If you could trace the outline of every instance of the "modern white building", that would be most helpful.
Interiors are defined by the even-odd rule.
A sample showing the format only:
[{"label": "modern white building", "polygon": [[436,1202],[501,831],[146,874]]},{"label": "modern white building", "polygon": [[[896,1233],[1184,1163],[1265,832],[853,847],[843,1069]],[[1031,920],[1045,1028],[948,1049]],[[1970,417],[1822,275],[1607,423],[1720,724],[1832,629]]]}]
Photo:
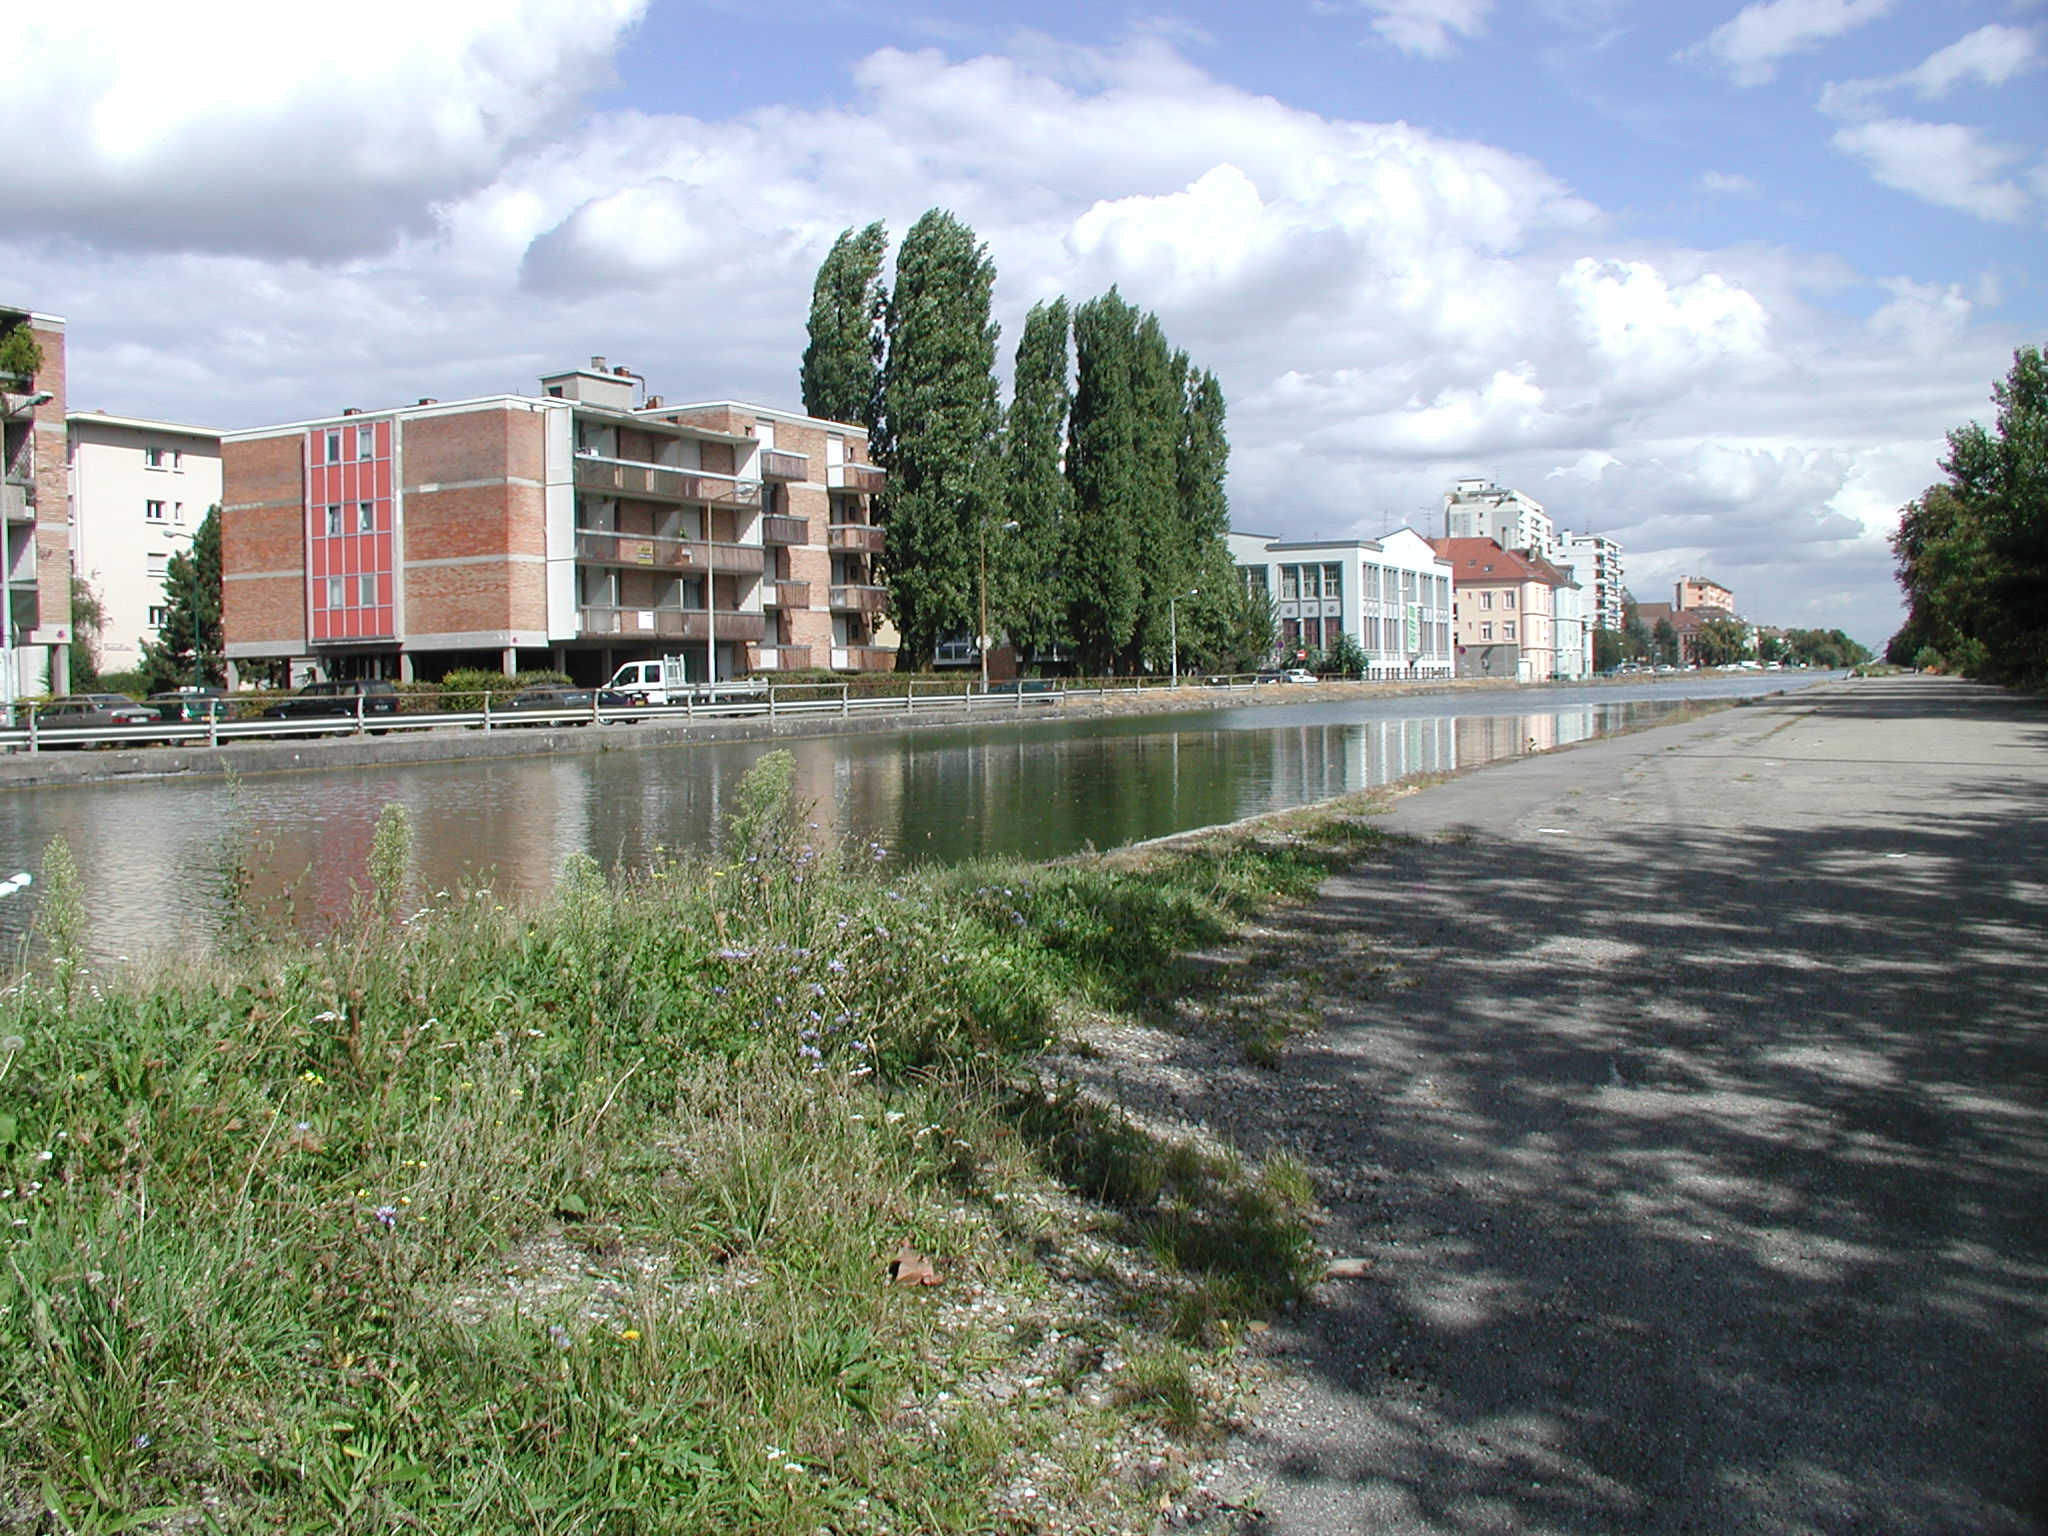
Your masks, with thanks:
[{"label": "modern white building", "polygon": [[203,428],[96,412],[72,412],[66,417],[74,568],[92,587],[105,613],[97,648],[102,672],[126,671],[141,666],[143,642],[157,639],[170,602],[166,584],[171,556],[188,552],[199,524],[222,496],[220,433]]},{"label": "modern white building", "polygon": [[1343,634],[1350,634],[1368,659],[1366,676],[1378,679],[1451,677],[1451,568],[1419,533],[1404,528],[1376,540],[1284,541],[1265,535],[1231,532],[1228,543],[1242,579],[1272,600],[1277,622],[1276,646],[1282,660],[1291,660],[1298,652],[1327,650]]},{"label": "modern white building", "polygon": [[1577,579],[1574,569],[1568,566],[1557,566],[1558,573],[1567,579],[1553,590],[1554,677],[1562,681],[1578,680],[1591,676],[1593,669],[1592,631],[1596,626],[1592,617],[1593,592]]},{"label": "modern white building", "polygon": [[1568,568],[1584,592],[1590,627],[1618,632],[1623,628],[1624,597],[1626,588],[1621,546],[1611,538],[1595,534],[1564,531],[1559,538],[1559,552],[1552,563]]},{"label": "modern white building", "polygon": [[1444,498],[1445,516],[1444,537],[1456,539],[1491,539],[1505,550],[1521,550],[1553,562],[1558,559],[1558,539],[1554,523],[1541,504],[1519,492],[1476,477],[1458,480]]}]

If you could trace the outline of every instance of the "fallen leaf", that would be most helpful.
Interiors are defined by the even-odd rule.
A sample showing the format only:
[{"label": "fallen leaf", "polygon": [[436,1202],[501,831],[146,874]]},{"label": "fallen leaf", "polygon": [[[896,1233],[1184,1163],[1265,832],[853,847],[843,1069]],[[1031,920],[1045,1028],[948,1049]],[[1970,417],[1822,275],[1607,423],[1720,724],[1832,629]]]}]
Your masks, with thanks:
[{"label": "fallen leaf", "polygon": [[1326,1271],[1327,1277],[1332,1279],[1361,1278],[1369,1274],[1374,1268],[1374,1261],[1361,1258],[1339,1258],[1329,1261]]},{"label": "fallen leaf", "polygon": [[940,1276],[930,1259],[920,1253],[906,1240],[900,1244],[895,1257],[888,1266],[891,1279],[900,1285],[937,1285],[941,1283]]}]

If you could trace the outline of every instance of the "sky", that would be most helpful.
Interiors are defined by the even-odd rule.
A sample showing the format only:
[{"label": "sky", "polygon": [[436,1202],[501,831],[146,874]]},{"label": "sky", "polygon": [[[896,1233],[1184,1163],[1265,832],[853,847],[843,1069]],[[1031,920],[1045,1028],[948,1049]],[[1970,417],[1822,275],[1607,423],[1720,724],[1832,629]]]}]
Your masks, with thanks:
[{"label": "sky", "polygon": [[1886,540],[1902,504],[1938,478],[1945,431],[1989,413],[2016,347],[2048,343],[2048,0],[1266,0],[1265,4],[911,0],[359,0],[340,12],[251,0],[108,0],[91,7],[38,6],[0,32],[16,138],[0,164],[0,301],[67,318],[71,406],[234,429],[433,398],[534,390],[539,375],[604,354],[670,401],[737,398],[793,409],[812,277],[837,233],[879,218],[898,236],[927,208],[949,208],[987,243],[1006,360],[1031,303],[1118,289],[1221,381],[1229,403],[1233,524],[1292,538],[1370,537],[1403,524],[1437,535],[1450,482],[1481,475],[1541,500],[1561,526],[1618,538],[1636,596],[1661,601],[1684,573],[1721,580],[1756,622],[1842,629],[1878,646],[1901,617]]}]

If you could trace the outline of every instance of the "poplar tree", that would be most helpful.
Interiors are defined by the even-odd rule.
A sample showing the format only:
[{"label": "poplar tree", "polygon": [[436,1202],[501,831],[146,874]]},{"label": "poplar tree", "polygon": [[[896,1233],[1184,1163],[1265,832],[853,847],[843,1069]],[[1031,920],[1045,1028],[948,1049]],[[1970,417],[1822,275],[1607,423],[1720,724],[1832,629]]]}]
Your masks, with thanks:
[{"label": "poplar tree", "polygon": [[1000,594],[998,630],[1006,630],[1021,656],[1065,640],[1067,541],[1073,533],[1073,491],[1065,473],[1065,437],[1072,396],[1069,374],[1069,310],[1063,298],[1035,305],[1026,317],[1016,354],[1012,400],[1008,410],[1003,455],[1008,527],[991,547],[994,590]]},{"label": "poplar tree", "polygon": [[1195,665],[1235,666],[1261,662],[1273,646],[1273,629],[1268,605],[1253,601],[1238,573],[1228,545],[1229,513],[1225,489],[1229,452],[1225,426],[1225,402],[1219,383],[1210,371],[1187,369],[1176,465],[1178,508],[1187,544],[1189,584],[1199,595],[1180,604],[1178,632],[1182,656]]},{"label": "poplar tree", "polygon": [[1134,339],[1132,375],[1137,483],[1136,508],[1138,549],[1139,617],[1126,660],[1129,671],[1167,664],[1170,625],[1169,603],[1193,587],[1196,568],[1192,540],[1178,509],[1178,454],[1183,428],[1183,380],[1188,370],[1187,357],[1171,350],[1157,316],[1145,312],[1139,319]]},{"label": "poplar tree", "polygon": [[1073,535],[1066,541],[1069,624],[1080,668],[1086,673],[1107,673],[1129,645],[1136,630],[1141,594],[1139,531],[1143,504],[1133,371],[1138,317],[1113,286],[1109,293],[1084,302],[1075,310],[1073,323],[1076,367],[1068,467],[1075,500]]},{"label": "poplar tree", "polygon": [[919,219],[901,242],[887,314],[887,346],[882,378],[881,459],[891,478],[882,503],[887,536],[883,559],[893,615],[900,636],[899,667],[910,671],[925,662],[943,635],[977,628],[978,551],[1003,513],[995,456],[1000,416],[993,370],[998,329],[990,315],[995,268],[971,230],[945,211],[932,210]]},{"label": "poplar tree", "polygon": [[873,433],[878,423],[888,294],[880,278],[888,241],[884,224],[878,221],[857,232],[849,227],[838,236],[816,274],[808,325],[809,340],[799,369],[804,410],[812,416],[861,425]]}]

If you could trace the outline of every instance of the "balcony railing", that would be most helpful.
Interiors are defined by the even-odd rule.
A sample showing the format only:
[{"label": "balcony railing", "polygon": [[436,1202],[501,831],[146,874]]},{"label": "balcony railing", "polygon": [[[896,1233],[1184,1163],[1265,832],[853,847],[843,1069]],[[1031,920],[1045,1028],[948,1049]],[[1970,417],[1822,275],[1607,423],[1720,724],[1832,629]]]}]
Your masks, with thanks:
[{"label": "balcony railing", "polygon": [[779,449],[762,449],[759,455],[760,472],[764,479],[784,481],[804,481],[809,479],[809,459],[807,455]]},{"label": "balcony railing", "polygon": [[575,456],[575,488],[617,496],[735,507],[757,507],[760,503],[760,483],[709,472],[677,469],[659,465],[579,454]]},{"label": "balcony railing", "polygon": [[4,515],[4,522],[32,522],[37,514],[30,487],[10,481],[0,484],[0,515]]},{"label": "balcony railing", "polygon": [[778,514],[766,514],[762,519],[762,539],[764,544],[782,546],[807,544],[810,540],[809,521],[804,518]]},{"label": "balcony railing", "polygon": [[577,530],[577,558],[593,563],[650,568],[716,572],[723,574],[759,574],[766,568],[765,553],[760,547],[727,543],[712,543],[639,534],[626,534],[597,530]]},{"label": "balcony railing", "polygon": [[754,670],[767,671],[792,671],[810,668],[816,664],[813,659],[814,651],[813,647],[784,645],[780,646],[765,645],[754,648],[751,664]]},{"label": "balcony railing", "polygon": [[881,493],[886,482],[885,472],[874,466],[850,462],[828,467],[828,488],[843,489],[871,495]]},{"label": "balcony railing", "polygon": [[884,611],[887,605],[887,590],[879,586],[846,584],[830,587],[829,607],[834,610],[879,613]]},{"label": "balcony railing", "polygon": [[760,613],[721,610],[710,616],[703,610],[586,607],[581,610],[581,634],[585,636],[617,636],[705,641],[714,638],[719,641],[758,642],[767,637],[766,617]]},{"label": "balcony railing", "polygon": [[828,547],[833,551],[878,554],[884,549],[885,533],[882,528],[864,524],[832,524],[828,531]]},{"label": "balcony railing", "polygon": [[773,607],[785,609],[807,609],[810,605],[811,583],[804,581],[775,581],[768,586],[764,595],[764,602]]},{"label": "balcony railing", "polygon": [[896,654],[894,650],[868,646],[833,646],[831,653],[831,664],[834,669],[841,670],[876,671],[893,669],[896,663]]}]

